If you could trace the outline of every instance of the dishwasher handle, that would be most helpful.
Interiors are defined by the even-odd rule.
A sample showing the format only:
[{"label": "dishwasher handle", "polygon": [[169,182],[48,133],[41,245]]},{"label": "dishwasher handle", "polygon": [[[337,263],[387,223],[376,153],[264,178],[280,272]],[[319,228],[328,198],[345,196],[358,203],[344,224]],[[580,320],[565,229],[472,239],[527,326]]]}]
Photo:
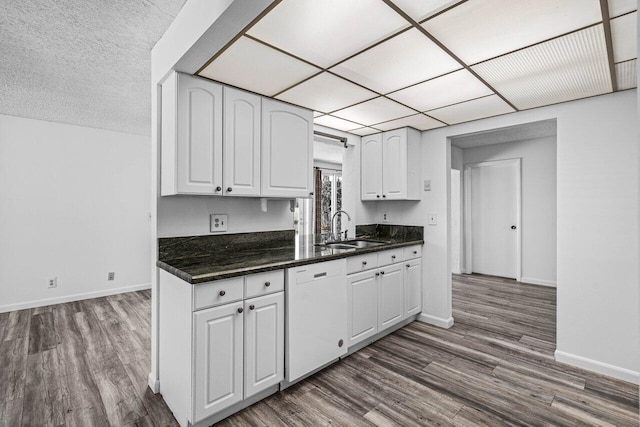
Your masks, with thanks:
[{"label": "dishwasher handle", "polygon": [[323,277],[327,276],[327,272],[324,272],[320,273],[314,274],[314,279],[317,278]]}]

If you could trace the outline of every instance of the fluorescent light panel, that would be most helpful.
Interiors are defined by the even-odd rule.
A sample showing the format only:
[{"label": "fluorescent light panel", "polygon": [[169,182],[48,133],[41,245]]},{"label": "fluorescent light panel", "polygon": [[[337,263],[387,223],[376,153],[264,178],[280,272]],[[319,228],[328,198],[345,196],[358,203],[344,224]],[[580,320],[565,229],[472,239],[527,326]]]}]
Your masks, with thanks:
[{"label": "fluorescent light panel", "polygon": [[415,115],[374,125],[380,130],[385,131],[409,126],[421,130],[427,130],[445,126],[446,125],[423,114],[417,114]]},{"label": "fluorescent light panel", "polygon": [[496,95],[491,96],[469,101],[454,105],[430,111],[429,115],[449,124],[455,124],[478,119],[494,116],[515,111],[512,108]]},{"label": "fluorescent light panel", "polygon": [[494,94],[488,87],[466,70],[463,69],[393,93],[388,95],[389,97],[412,107],[420,111],[425,111],[464,101],[483,96]]},{"label": "fluorescent light panel", "polygon": [[632,59],[637,57],[637,12],[611,20],[611,27],[614,56],[614,62],[620,62]]},{"label": "fluorescent light panel", "polygon": [[602,20],[599,0],[539,0],[526,2],[510,0],[470,0],[424,23],[423,26],[442,43],[469,65],[528,46],[597,22]]},{"label": "fluorescent light panel", "polygon": [[387,93],[460,68],[459,64],[441,49],[416,29],[411,29],[352,58],[331,69],[335,73],[381,93]]},{"label": "fluorescent light panel", "polygon": [[319,111],[330,112],[352,105],[365,100],[377,97],[377,94],[326,72],[324,72],[280,94],[276,98]]},{"label": "fluorescent light panel", "polygon": [[616,77],[618,88],[618,90],[624,90],[633,88],[637,87],[637,61],[635,58],[634,60],[623,62],[615,65]]},{"label": "fluorescent light panel", "polygon": [[320,117],[314,118],[314,123],[332,128],[344,131],[348,131],[354,129],[362,127],[362,124],[355,123],[336,117],[329,115],[325,115]]},{"label": "fluorescent light panel", "polygon": [[393,0],[393,3],[415,20],[419,22],[445,9],[446,8],[459,2],[461,0],[434,0],[426,1],[404,0]]},{"label": "fluorescent light panel", "polygon": [[637,10],[637,0],[608,0],[609,10],[609,14],[611,18],[636,10]]},{"label": "fluorescent light panel", "polygon": [[383,97],[379,97],[372,100],[368,101],[334,112],[333,115],[368,126],[379,123],[398,118],[415,114],[416,112],[404,106]]},{"label": "fluorescent light panel", "polygon": [[403,18],[381,1],[375,0],[284,0],[249,30],[248,34],[317,65],[325,68],[402,29],[409,25]]},{"label": "fluorescent light panel", "polygon": [[612,91],[603,24],[593,27],[488,61],[473,67],[476,72],[519,109],[526,109],[605,93]]},{"label": "fluorescent light panel", "polygon": [[265,95],[271,96],[304,79],[320,71],[319,69],[246,37],[241,37],[202,71],[199,75],[215,80]]}]

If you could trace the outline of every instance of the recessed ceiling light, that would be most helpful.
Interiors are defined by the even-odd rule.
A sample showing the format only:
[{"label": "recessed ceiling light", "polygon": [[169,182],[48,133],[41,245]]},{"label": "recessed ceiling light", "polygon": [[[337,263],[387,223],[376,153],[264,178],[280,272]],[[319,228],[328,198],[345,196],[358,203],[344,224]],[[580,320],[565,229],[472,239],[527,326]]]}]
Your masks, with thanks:
[{"label": "recessed ceiling light", "polygon": [[380,0],[284,0],[248,31],[250,35],[322,67],[327,67],[400,30],[409,26],[405,20]]},{"label": "recessed ceiling light", "polygon": [[320,71],[319,69],[257,42],[246,37],[241,37],[202,71],[198,75],[262,94],[271,96],[304,79]]},{"label": "recessed ceiling light", "polygon": [[481,98],[442,108],[430,111],[429,115],[449,124],[454,124],[508,113],[514,111],[509,105],[496,95]]},{"label": "recessed ceiling light", "polygon": [[388,99],[381,97],[361,103],[351,107],[334,112],[333,115],[365,125],[370,126],[374,124],[406,116],[415,114],[415,111]]},{"label": "recessed ceiling light", "polygon": [[628,14],[611,20],[611,28],[614,57],[614,62],[620,62],[632,59],[637,57],[637,11],[636,13]]},{"label": "recessed ceiling light", "polygon": [[384,42],[342,63],[331,69],[333,72],[381,93],[387,93],[436,76],[461,68],[460,64],[452,58],[417,29],[411,29]]},{"label": "recessed ceiling light", "polygon": [[507,0],[471,0],[462,4],[422,24],[427,30],[455,54],[469,65],[531,45],[598,22],[602,20],[599,0],[539,0],[526,2]]},{"label": "recessed ceiling light", "polygon": [[329,73],[324,72],[284,92],[275,98],[320,111],[330,112],[349,106],[365,100],[377,97],[377,94]]},{"label": "recessed ceiling light", "polygon": [[314,123],[320,125],[329,127],[338,130],[347,131],[362,127],[362,124],[355,123],[336,117],[329,115],[325,115],[314,119]]},{"label": "recessed ceiling light", "polygon": [[445,126],[445,124],[423,114],[417,114],[415,115],[386,122],[374,125],[379,129],[385,131],[409,126],[419,130],[427,130]]},{"label": "recessed ceiling light", "polygon": [[612,91],[605,39],[602,23],[600,24],[523,50],[488,61],[472,67],[476,72],[519,109],[525,109],[587,97]]},{"label": "recessed ceiling light", "polygon": [[458,71],[421,83],[388,95],[391,98],[420,111],[425,111],[484,96],[494,94],[487,86],[465,69]]}]

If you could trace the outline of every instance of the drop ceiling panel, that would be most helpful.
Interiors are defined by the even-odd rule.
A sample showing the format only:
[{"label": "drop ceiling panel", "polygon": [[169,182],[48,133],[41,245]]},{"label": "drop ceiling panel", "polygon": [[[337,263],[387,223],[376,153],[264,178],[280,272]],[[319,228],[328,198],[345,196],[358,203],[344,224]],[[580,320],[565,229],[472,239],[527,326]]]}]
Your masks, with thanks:
[{"label": "drop ceiling panel", "polygon": [[388,36],[403,28],[408,27],[408,23],[382,1],[376,0],[284,0],[248,31],[250,35],[322,67],[327,67]]},{"label": "drop ceiling panel", "polygon": [[423,114],[418,114],[407,117],[382,123],[376,124],[376,128],[384,131],[409,126],[419,130],[427,130],[445,126],[445,124]]},{"label": "drop ceiling panel", "polygon": [[365,100],[377,97],[377,94],[329,73],[324,72],[280,94],[276,98],[298,105],[324,112],[329,112],[349,106]]},{"label": "drop ceiling panel", "polygon": [[419,22],[459,2],[461,0],[436,0],[426,1],[404,0],[393,0],[393,3],[399,7],[413,19]]},{"label": "drop ceiling panel", "polygon": [[380,132],[381,131],[370,127],[364,127],[362,128],[361,128],[349,131],[351,133],[362,136],[365,136]]},{"label": "drop ceiling panel", "polygon": [[199,75],[215,80],[265,95],[271,96],[304,79],[320,71],[314,67],[246,37],[241,37],[202,71]]},{"label": "drop ceiling panel", "polygon": [[442,108],[431,111],[427,114],[449,124],[455,124],[464,122],[508,113],[514,111],[512,108],[496,95],[481,98]]},{"label": "drop ceiling panel", "polygon": [[598,22],[602,20],[599,0],[534,0],[525,2],[510,0],[470,0],[426,22],[422,26],[469,65],[507,53]]},{"label": "drop ceiling panel", "polygon": [[637,13],[633,13],[611,20],[611,27],[614,56],[614,62],[620,62],[636,58],[637,56]]},{"label": "drop ceiling panel", "polygon": [[381,93],[387,93],[428,79],[461,68],[457,62],[416,29],[411,29],[352,58],[331,69],[333,72]]},{"label": "drop ceiling panel", "polygon": [[611,18],[633,11],[637,9],[637,0],[608,0],[609,8],[609,14]]},{"label": "drop ceiling panel", "polygon": [[368,126],[378,123],[403,117],[415,114],[417,112],[410,109],[391,100],[381,97],[361,103],[351,107],[334,112],[333,115]]},{"label": "drop ceiling panel", "polygon": [[612,91],[603,26],[600,25],[537,45],[472,67],[475,71],[519,109],[524,109],[557,103],[604,93]]},{"label": "drop ceiling panel", "polygon": [[389,97],[418,110],[425,111],[480,97],[493,94],[491,90],[479,80],[472,75],[468,70],[463,69],[410,87],[388,95]]},{"label": "drop ceiling panel", "polygon": [[320,117],[314,118],[314,123],[336,129],[344,131],[348,131],[354,129],[362,127],[362,124],[355,123],[336,117],[329,115],[325,115]]},{"label": "drop ceiling panel", "polygon": [[615,65],[616,77],[618,88],[618,90],[624,90],[633,88],[637,87],[637,60],[634,60],[623,62]]}]

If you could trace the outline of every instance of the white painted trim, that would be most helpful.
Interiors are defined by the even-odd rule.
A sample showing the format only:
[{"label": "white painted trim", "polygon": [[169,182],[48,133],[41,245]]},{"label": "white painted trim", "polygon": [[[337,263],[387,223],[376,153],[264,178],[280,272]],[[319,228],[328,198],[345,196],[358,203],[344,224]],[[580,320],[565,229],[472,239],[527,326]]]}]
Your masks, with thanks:
[{"label": "white painted trim", "polygon": [[524,283],[549,287],[557,287],[556,281],[552,281],[543,279],[539,279],[526,277],[521,277],[521,282]]},{"label": "white painted trim", "polygon": [[450,317],[447,319],[442,318],[422,313],[421,313],[417,320],[422,322],[443,328],[447,329],[451,328],[454,324],[454,318]]},{"label": "white painted trim", "polygon": [[28,309],[69,302],[125,293],[149,289],[151,288],[151,284],[147,283],[147,284],[134,285],[112,289],[107,289],[99,291],[69,295],[60,297],[43,299],[21,303],[9,304],[0,306],[0,313]]},{"label": "white painted trim", "polygon": [[555,361],[563,363],[615,378],[635,384],[640,384],[640,374],[639,372],[601,362],[561,351],[556,349],[555,354]]},{"label": "white painted trim", "polygon": [[148,385],[154,394],[156,394],[160,392],[160,383],[159,379],[157,379],[154,373],[150,373],[148,376]]},{"label": "white painted trim", "polygon": [[508,159],[464,164],[464,204],[463,208],[464,224],[463,232],[464,236],[464,246],[465,258],[463,268],[464,273],[469,274],[473,273],[472,264],[472,223],[471,200],[472,187],[471,176],[471,169],[478,167],[486,167],[499,164],[514,164],[517,166],[516,187],[516,224],[517,228],[516,241],[516,281],[522,281],[522,187],[522,163],[521,158]]}]

